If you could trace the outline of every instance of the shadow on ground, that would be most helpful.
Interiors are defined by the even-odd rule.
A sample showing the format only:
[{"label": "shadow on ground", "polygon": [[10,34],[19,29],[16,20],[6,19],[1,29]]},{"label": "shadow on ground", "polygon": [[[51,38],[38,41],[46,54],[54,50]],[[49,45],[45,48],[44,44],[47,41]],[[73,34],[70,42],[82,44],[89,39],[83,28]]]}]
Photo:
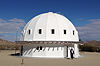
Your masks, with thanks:
[{"label": "shadow on ground", "polygon": [[10,54],[10,56],[20,56],[20,53],[16,53],[14,54]]}]

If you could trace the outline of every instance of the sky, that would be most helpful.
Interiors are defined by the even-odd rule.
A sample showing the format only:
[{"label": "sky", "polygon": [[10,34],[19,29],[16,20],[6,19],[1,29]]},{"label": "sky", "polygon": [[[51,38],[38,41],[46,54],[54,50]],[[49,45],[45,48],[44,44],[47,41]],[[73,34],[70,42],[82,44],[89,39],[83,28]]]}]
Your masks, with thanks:
[{"label": "sky", "polygon": [[100,0],[0,0],[0,38],[11,41],[16,41],[16,31],[18,31],[17,33],[18,41],[20,38],[21,32],[23,28],[28,22],[31,19],[37,15],[48,12],[52,12],[61,14],[68,18],[75,26],[79,33],[80,40],[81,38],[83,41],[94,40],[100,41]]}]

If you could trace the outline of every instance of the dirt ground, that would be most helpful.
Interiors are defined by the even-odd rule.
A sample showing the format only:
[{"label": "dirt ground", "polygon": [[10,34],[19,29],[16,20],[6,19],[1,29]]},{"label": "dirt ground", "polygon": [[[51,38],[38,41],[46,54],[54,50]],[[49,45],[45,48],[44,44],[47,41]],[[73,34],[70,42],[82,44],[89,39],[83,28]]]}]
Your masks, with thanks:
[{"label": "dirt ground", "polygon": [[60,59],[62,58],[57,59],[43,58],[23,58],[24,60],[23,59],[23,64],[21,64],[22,58],[20,57],[12,56],[9,54],[14,54],[15,52],[16,51],[8,50],[10,51],[6,50],[0,50],[0,66],[100,66],[100,53],[92,52],[82,52],[80,53],[83,57],[76,59],[70,60],[72,59]]}]

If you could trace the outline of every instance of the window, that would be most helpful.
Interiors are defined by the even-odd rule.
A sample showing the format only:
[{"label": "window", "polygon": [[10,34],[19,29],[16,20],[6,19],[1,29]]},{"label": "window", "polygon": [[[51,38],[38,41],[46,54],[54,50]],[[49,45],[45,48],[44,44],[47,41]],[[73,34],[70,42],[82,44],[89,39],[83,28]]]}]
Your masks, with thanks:
[{"label": "window", "polygon": [[28,34],[30,35],[31,31],[29,28]]},{"label": "window", "polygon": [[42,34],[42,29],[39,29],[39,34]]},{"label": "window", "polygon": [[36,46],[36,50],[42,50],[42,46],[38,46],[37,48]]},{"label": "window", "polygon": [[64,30],[64,34],[66,34],[66,30]]},{"label": "window", "polygon": [[40,46],[40,50],[42,50],[42,46]]},{"label": "window", "polygon": [[39,50],[39,47],[35,48],[38,50]]},{"label": "window", "polygon": [[53,28],[51,31],[51,34],[54,34],[55,32]]},{"label": "window", "polygon": [[73,36],[75,34],[73,29]]}]

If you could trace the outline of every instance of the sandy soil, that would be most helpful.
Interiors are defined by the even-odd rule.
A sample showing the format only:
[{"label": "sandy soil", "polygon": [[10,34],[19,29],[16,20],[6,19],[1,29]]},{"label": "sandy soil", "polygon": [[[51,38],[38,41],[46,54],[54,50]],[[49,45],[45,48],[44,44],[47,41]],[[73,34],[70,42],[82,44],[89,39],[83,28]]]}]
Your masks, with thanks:
[{"label": "sandy soil", "polygon": [[91,52],[93,53],[87,52],[81,52],[81,55],[85,56],[77,59],[70,60],[72,59],[55,59],[41,58],[24,58],[24,64],[21,64],[22,58],[21,57],[11,56],[9,55],[14,53],[14,51],[1,50],[3,51],[1,51],[0,49],[0,66],[100,66],[100,53]]}]

